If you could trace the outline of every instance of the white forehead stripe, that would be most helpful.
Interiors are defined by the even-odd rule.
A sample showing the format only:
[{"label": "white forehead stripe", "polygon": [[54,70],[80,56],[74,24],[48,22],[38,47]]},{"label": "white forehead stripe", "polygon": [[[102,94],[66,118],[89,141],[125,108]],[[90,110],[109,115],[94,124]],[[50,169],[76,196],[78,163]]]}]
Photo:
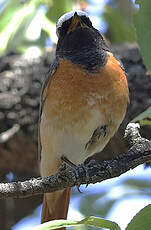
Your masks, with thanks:
[{"label": "white forehead stripe", "polygon": [[63,23],[72,17],[73,17],[74,13],[77,12],[78,15],[81,16],[87,16],[85,17],[89,18],[87,13],[83,11],[77,10],[75,11],[73,11],[63,14],[58,20],[56,26],[57,29],[62,26]]}]

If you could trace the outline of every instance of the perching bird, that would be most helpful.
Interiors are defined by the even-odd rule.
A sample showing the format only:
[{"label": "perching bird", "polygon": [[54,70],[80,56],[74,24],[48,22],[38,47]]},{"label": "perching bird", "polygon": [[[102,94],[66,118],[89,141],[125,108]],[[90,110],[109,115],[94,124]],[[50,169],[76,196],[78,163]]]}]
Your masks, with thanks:
[{"label": "perching bird", "polygon": [[[81,11],[67,13],[60,17],[57,23],[56,30],[58,38],[55,59],[52,65],[48,76],[43,87],[41,98],[40,121],[41,162],[40,167],[42,177],[48,176],[56,173],[61,164],[61,158],[64,157],[76,165],[83,162],[87,158],[97,152],[101,152],[111,138],[115,133],[123,120],[126,112],[127,104],[129,100],[129,92],[126,77],[124,71],[119,62],[110,51],[99,31],[94,28],[87,14]],[[52,193],[48,193],[44,195],[42,216],[42,222],[55,219],[66,219],[70,196],[70,188]]]}]

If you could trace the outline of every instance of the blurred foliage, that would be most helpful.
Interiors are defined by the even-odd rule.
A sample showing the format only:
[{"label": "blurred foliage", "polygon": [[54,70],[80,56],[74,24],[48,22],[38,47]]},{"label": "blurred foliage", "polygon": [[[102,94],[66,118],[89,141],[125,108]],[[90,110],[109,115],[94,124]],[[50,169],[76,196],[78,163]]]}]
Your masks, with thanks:
[{"label": "blurred foliage", "polygon": [[[81,197],[79,210],[82,215],[82,216],[86,217],[92,215],[106,218],[112,207],[114,207],[117,203],[117,202],[121,200],[122,201],[127,199],[131,197],[132,198],[144,196],[149,197],[151,197],[151,183],[149,178],[144,180],[143,178],[127,178],[127,180],[125,176],[125,178],[120,184],[120,178],[118,186],[120,186],[120,190],[122,191],[121,195],[113,195],[114,185],[116,188],[117,184],[113,185],[108,189],[101,189],[101,184],[99,190],[94,190],[95,192],[87,194]],[[92,230],[92,228],[87,226],[87,230]],[[130,208],[128,205],[127,210],[127,212]],[[79,228],[74,228],[77,229]]]},{"label": "blurred foliage", "polygon": [[149,108],[144,111],[144,112],[140,114],[135,118],[134,118],[132,122],[139,122],[141,126],[142,125],[151,125],[151,105]]},{"label": "blurred foliage", "polygon": [[[28,47],[33,46],[38,46],[42,51],[46,44],[46,40],[49,36],[52,42],[56,44],[57,38],[55,32],[56,31],[55,26],[56,21],[62,14],[66,12],[74,9],[78,4],[78,8],[85,9],[90,4],[88,0],[87,1],[81,0],[0,0],[0,56],[5,55],[11,52],[24,52]],[[104,17],[108,25],[109,37],[112,42],[135,41],[135,35],[134,28],[130,20],[132,13],[134,9],[133,5],[129,3],[129,0],[124,0],[124,2],[125,3],[121,3],[123,0],[115,0],[109,2],[108,6],[103,9]],[[27,37],[27,33],[32,23],[38,16],[38,20],[36,22],[39,27],[40,33],[36,39]],[[100,11],[100,16],[102,13]]]},{"label": "blurred foliage", "polygon": [[[140,49],[143,59],[145,65],[148,70],[148,73],[151,74],[151,47],[150,43],[151,33],[151,22],[150,24],[151,18],[151,1],[149,0],[136,0],[135,3],[139,5],[139,11],[135,14],[134,15],[134,24],[136,29],[137,39]],[[140,121],[138,122],[142,125],[151,125],[151,105],[148,109],[134,119],[134,121]]]},{"label": "blurred foliage", "polygon": [[134,22],[136,30],[137,38],[140,49],[144,62],[145,65],[148,70],[151,74],[151,47],[150,43],[151,33],[151,1],[149,0],[137,0],[136,3],[137,4],[139,5],[139,10],[134,16]]},{"label": "blurred foliage", "polygon": [[53,3],[52,7],[50,8],[49,9],[46,15],[52,22],[56,23],[57,19],[65,12],[71,11],[72,10],[74,1],[68,0],[59,1],[61,0],[55,0]]},{"label": "blurred foliage", "polygon": [[136,41],[136,36],[132,18],[133,18],[133,14],[135,11],[136,10],[134,6],[130,0],[116,0],[112,1],[109,1],[109,3],[105,8],[104,17],[108,24],[109,30],[108,29],[110,41],[113,43],[129,42],[133,42]]},{"label": "blurred foliage", "polygon": [[[56,228],[58,225],[58,228],[64,226],[75,226],[71,229],[78,230],[90,230],[104,227],[106,229],[120,229],[118,225],[114,222],[106,220],[101,217],[106,217],[107,213],[110,211],[111,207],[115,205],[118,200],[125,200],[129,198],[133,198],[141,196],[150,197],[151,195],[151,185],[150,178],[146,179],[137,177],[130,177],[126,179],[126,177],[119,185],[119,179],[117,183],[122,192],[120,196],[113,195],[114,185],[116,188],[117,184],[108,185],[109,187],[104,188],[100,183],[100,189],[94,189],[95,192],[86,194],[77,193],[77,190],[73,191],[73,197],[81,196],[79,204],[80,206],[80,213],[86,218],[81,221],[74,221],[75,216],[72,217],[72,220],[64,220],[49,222],[45,224],[37,226],[32,230],[44,230]],[[150,213],[151,211],[151,205],[148,205],[136,214],[136,215],[127,226],[126,230],[143,230],[150,229],[149,227],[151,223]],[[126,210],[123,210],[123,217],[125,213],[130,211],[131,207],[127,205]],[[92,214],[98,218],[96,218],[91,216]]]},{"label": "blurred foliage", "polygon": [[[6,54],[10,52],[14,52],[25,49],[22,47],[27,47],[31,46],[36,45],[42,48],[45,47],[45,41],[48,36],[52,37],[52,41],[56,41],[55,34],[55,23],[57,18],[62,14],[67,11],[72,10],[73,1],[67,0],[60,0],[62,1],[56,0],[30,0],[26,1],[12,0],[0,0],[0,25],[1,23],[0,30],[0,55]],[[33,20],[36,16],[40,10],[40,8],[42,12],[40,16],[39,23],[41,23],[41,36],[36,40],[31,40],[26,37],[26,32]]]},{"label": "blurred foliage", "polygon": [[[3,9],[0,15],[0,20],[1,24],[0,31],[0,51],[3,55],[6,49],[6,52],[12,51],[17,47],[19,46],[22,41],[23,41],[25,36],[24,37],[27,28],[34,17],[36,13],[38,5],[40,4],[40,1],[38,0],[31,1],[23,5],[17,0],[13,0],[13,1],[10,0],[6,2],[6,6]],[[3,1],[0,6],[1,9],[3,5]]]},{"label": "blurred foliage", "polygon": [[135,29],[132,23],[127,22],[122,13],[118,8],[111,8],[111,6],[107,6],[104,15],[105,20],[108,22],[109,29],[109,33],[110,41],[113,43],[129,42],[133,42],[136,41]]}]

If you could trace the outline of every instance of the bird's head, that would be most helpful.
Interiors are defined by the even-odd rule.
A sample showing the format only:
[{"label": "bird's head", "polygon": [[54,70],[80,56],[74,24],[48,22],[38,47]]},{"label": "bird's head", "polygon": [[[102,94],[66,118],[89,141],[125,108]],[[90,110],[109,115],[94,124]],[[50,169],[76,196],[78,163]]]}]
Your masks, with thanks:
[{"label": "bird's head", "polygon": [[[91,62],[94,67],[94,68],[99,65],[100,62],[100,66],[104,64],[106,55],[104,51],[107,47],[103,38],[99,31],[95,28],[94,28],[90,19],[87,13],[82,11],[71,11],[61,16],[58,20],[56,26],[56,31],[58,38],[58,42],[56,51],[56,55],[59,57],[64,58],[70,60],[74,63],[86,66],[91,66]],[[89,58],[91,57],[90,63],[86,63],[88,58]]]},{"label": "bird's head", "polygon": [[79,30],[83,30],[85,28],[93,28],[92,23],[89,18],[87,13],[82,11],[71,11],[61,16],[58,20],[56,26],[56,31],[58,38],[64,37],[75,31]]}]

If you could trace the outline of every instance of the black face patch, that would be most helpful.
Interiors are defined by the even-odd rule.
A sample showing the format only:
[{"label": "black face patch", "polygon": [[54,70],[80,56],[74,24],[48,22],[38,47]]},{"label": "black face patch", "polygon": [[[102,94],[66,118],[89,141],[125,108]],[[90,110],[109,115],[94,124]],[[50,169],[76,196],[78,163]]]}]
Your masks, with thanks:
[{"label": "black face patch", "polygon": [[63,22],[62,26],[57,29],[58,30],[58,34],[59,38],[63,38],[67,33],[67,31],[72,21],[72,18],[70,18],[70,19],[64,22]]},{"label": "black face patch", "polygon": [[104,40],[100,33],[94,28],[93,27],[89,28],[82,27],[70,32],[69,34],[65,34],[64,36],[60,36],[58,42],[56,52],[57,57],[66,59],[71,61],[72,63],[80,65],[86,70],[90,72],[97,72],[101,66],[104,66],[106,62],[107,56],[106,50],[107,51],[109,51],[109,49],[106,45]]}]

